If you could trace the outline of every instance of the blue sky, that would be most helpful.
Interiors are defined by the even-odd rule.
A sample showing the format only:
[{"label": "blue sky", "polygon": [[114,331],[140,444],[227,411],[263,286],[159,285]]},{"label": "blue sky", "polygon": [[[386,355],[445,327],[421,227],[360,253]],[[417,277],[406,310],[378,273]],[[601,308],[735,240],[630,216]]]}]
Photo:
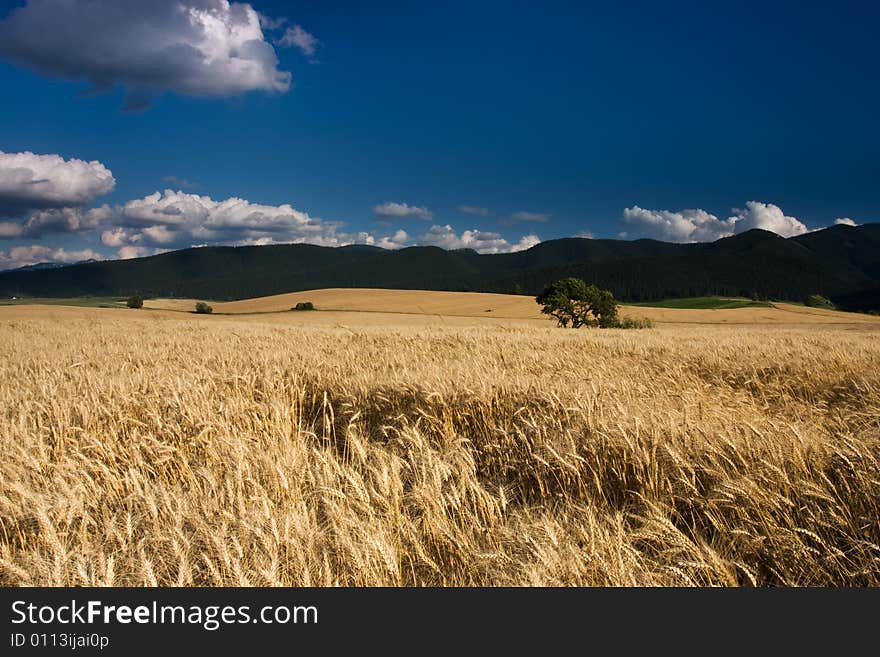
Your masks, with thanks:
[{"label": "blue sky", "polygon": [[[136,14],[112,10],[128,3],[81,0],[70,16],[59,15],[48,0],[0,4],[0,188],[0,268],[37,261],[142,255],[197,244],[309,241],[328,245],[365,241],[393,248],[422,243],[492,252],[523,248],[541,240],[577,235],[705,241],[757,226],[790,235],[844,221],[862,223],[880,220],[880,87],[877,83],[879,10],[871,2],[457,3],[353,3],[197,0],[162,0],[136,17],[143,29],[125,23]],[[235,39],[253,9],[264,16],[256,50]],[[111,184],[70,166],[73,159],[97,163],[113,175]],[[207,15],[225,25],[210,44],[201,37]],[[240,56],[255,66],[240,72]],[[194,19],[181,4],[201,12]]]}]

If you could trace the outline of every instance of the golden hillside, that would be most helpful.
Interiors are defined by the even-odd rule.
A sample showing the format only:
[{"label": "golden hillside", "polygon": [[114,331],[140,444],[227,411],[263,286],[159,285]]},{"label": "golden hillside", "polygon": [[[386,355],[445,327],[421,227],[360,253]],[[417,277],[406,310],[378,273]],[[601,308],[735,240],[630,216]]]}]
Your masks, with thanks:
[{"label": "golden hillside", "polygon": [[[334,288],[297,292],[229,302],[210,302],[216,313],[264,313],[288,311],[299,302],[310,301],[320,310],[351,311],[501,319],[535,320],[548,321],[532,297],[489,293],[406,290]],[[623,306],[621,312],[623,316],[648,318],[659,323],[730,324],[880,324],[880,318],[861,314],[840,312],[775,302],[772,307],[706,310],[700,309],[682,309]],[[147,308],[191,311],[197,299],[154,299],[145,301]]]}]

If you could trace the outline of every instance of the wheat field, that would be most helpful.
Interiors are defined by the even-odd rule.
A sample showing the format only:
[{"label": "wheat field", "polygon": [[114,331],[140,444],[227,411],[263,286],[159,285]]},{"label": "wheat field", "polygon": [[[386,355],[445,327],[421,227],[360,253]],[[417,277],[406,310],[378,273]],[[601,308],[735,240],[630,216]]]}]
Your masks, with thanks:
[{"label": "wheat field", "polygon": [[880,586],[880,325],[876,322],[779,326],[663,325],[651,330],[562,330],[547,322],[423,321],[373,313],[295,313],[244,317],[207,317],[160,311],[23,306],[0,308],[0,581],[3,585],[378,586],[610,585],[615,586]]},{"label": "wheat field", "polygon": [[[443,318],[456,317],[480,318],[490,320],[537,320],[541,326],[547,319],[531,296],[486,293],[358,288],[328,288],[224,302],[210,301],[215,313],[230,314],[276,313],[290,310],[299,302],[311,302],[322,311],[346,311],[438,316]],[[841,312],[776,301],[769,307],[725,309],[678,309],[622,305],[621,317],[646,318],[656,323],[721,324],[775,324],[784,325],[821,324],[878,324],[878,318],[869,315]],[[145,308],[192,312],[197,299],[159,298],[145,300]],[[379,319],[379,323],[388,323],[388,319]],[[391,322],[397,322],[402,318],[396,317]]]}]

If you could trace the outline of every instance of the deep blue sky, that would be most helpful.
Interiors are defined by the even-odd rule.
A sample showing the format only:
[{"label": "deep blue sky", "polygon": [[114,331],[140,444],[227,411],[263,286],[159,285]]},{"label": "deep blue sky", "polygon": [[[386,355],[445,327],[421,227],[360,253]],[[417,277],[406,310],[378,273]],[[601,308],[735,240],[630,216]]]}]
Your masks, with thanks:
[{"label": "deep blue sky", "polygon": [[[656,211],[701,208],[723,220],[749,200],[775,204],[813,229],[847,216],[860,223],[880,220],[880,108],[878,6],[871,2],[805,2],[434,3],[341,3],[256,0],[250,4],[264,15],[289,17],[321,41],[313,63],[296,48],[276,48],[281,70],[293,73],[293,87],[285,94],[252,91],[238,98],[192,98],[165,91],[144,112],[122,112],[122,88],[86,95],[87,82],[58,79],[0,60],[0,149],[100,161],[114,173],[116,189],[91,204],[121,204],[170,186],[162,178],[173,175],[198,183],[188,191],[221,200],[234,195],[267,206],[287,203],[322,220],[346,222],[345,230],[384,234],[402,227],[414,237],[434,224],[501,233],[511,243],[532,232],[544,240],[588,231],[597,237],[638,236],[639,227],[621,223],[623,209],[635,205]],[[0,242],[0,250],[23,244],[85,245],[111,255],[94,234],[60,233]],[[434,214],[430,223],[407,218],[377,225],[372,207],[390,201],[426,207]],[[552,215],[545,223],[515,223],[508,218],[518,210]],[[487,217],[462,214],[461,204],[489,208]]]}]

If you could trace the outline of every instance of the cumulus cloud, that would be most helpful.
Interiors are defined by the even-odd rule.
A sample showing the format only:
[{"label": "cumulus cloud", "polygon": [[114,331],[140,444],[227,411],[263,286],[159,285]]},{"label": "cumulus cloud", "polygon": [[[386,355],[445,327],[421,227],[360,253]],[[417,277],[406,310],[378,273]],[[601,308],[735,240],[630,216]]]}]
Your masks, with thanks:
[{"label": "cumulus cloud", "polygon": [[41,238],[48,233],[72,233],[88,231],[95,229],[115,218],[115,212],[110,206],[104,205],[97,208],[88,209],[76,208],[56,208],[32,212],[24,222],[9,221],[0,223],[0,239],[21,238]]},{"label": "cumulus cloud", "polygon": [[72,208],[52,208],[32,212],[23,223],[10,222],[13,226],[17,226],[18,233],[8,237],[23,237],[40,238],[47,233],[69,233],[80,232],[95,229],[113,217],[113,212],[109,206],[104,205],[97,208],[85,209],[76,207]]},{"label": "cumulus cloud", "polygon": [[376,237],[369,233],[365,232],[358,233],[355,239],[355,243],[376,246],[387,249],[394,250],[402,248],[408,244],[410,237],[406,231],[400,229],[390,236]]},{"label": "cumulus cloud", "polygon": [[516,244],[511,245],[509,252],[516,252],[529,249],[541,243],[540,238],[534,234],[524,235]]},{"label": "cumulus cloud", "polygon": [[433,215],[426,207],[420,206],[411,206],[406,203],[389,202],[374,206],[373,211],[374,215],[382,219],[400,219],[415,218],[427,221],[431,219]]},{"label": "cumulus cloud", "polygon": [[[233,197],[220,201],[205,196],[167,189],[108,209],[110,217],[102,223],[101,243],[111,248],[140,247],[147,249],[174,249],[194,246],[227,244],[240,245],[255,245],[305,243],[327,246],[341,246],[359,243],[394,249],[404,246],[411,237],[402,229],[389,236],[376,236],[368,232],[354,233],[345,232],[340,222],[326,221],[294,208],[290,204],[264,205]],[[147,251],[126,249],[130,257],[138,257]]]},{"label": "cumulus cloud", "polygon": [[124,228],[116,227],[102,232],[101,237],[101,243],[112,248],[117,248],[123,246],[130,239],[130,235]]},{"label": "cumulus cloud", "polygon": [[12,217],[21,215],[29,210],[81,206],[100,196],[113,190],[116,182],[111,171],[98,161],[85,161],[73,158],[69,160],[55,154],[35,154],[31,152],[7,153],[0,151],[0,216]]},{"label": "cumulus cloud", "polygon": [[850,218],[836,218],[834,224],[839,225],[854,226],[852,227],[859,226],[857,222]]},{"label": "cumulus cloud", "polygon": [[0,270],[11,269],[47,262],[56,263],[74,263],[86,260],[102,258],[101,254],[89,249],[67,251],[63,248],[56,248],[40,245],[15,246],[7,251],[0,250]]},{"label": "cumulus cloud", "polygon": [[297,24],[290,27],[288,27],[282,37],[276,43],[283,47],[288,47],[295,46],[304,54],[311,59],[314,55],[319,45],[319,40]]},{"label": "cumulus cloud", "polygon": [[124,260],[138,258],[153,255],[159,250],[157,249],[151,249],[147,247],[127,245],[119,248],[117,252],[117,257]]},{"label": "cumulus cloud", "polygon": [[756,228],[773,232],[784,237],[791,237],[809,232],[808,228],[796,218],[784,215],[780,207],[773,204],[768,204],[756,201],[748,201],[744,209],[734,209],[735,215],[729,218],[728,222],[733,221],[737,233]]},{"label": "cumulus cloud", "polygon": [[733,209],[734,215],[723,220],[701,209],[687,209],[679,211],[650,210],[635,206],[623,210],[623,222],[637,227],[641,236],[673,242],[710,242],[752,229],[761,229],[773,232],[785,237],[800,235],[808,232],[808,228],[794,217],[786,216],[778,206],[756,201],[748,201],[744,209]]},{"label": "cumulus cloud", "polygon": [[237,96],[250,91],[287,92],[291,85],[291,73],[279,70],[274,48],[264,39],[258,14],[250,4],[215,0],[83,0],[77,2],[50,0],[28,0],[26,5],[12,11],[0,24],[0,57],[49,75],[90,82],[95,90],[102,91],[121,83],[128,92],[127,109],[138,109],[148,104],[152,93],[167,90],[190,96],[213,97]]},{"label": "cumulus cloud", "polygon": [[176,240],[178,236],[176,231],[165,225],[155,225],[146,227],[142,231],[142,235],[150,242],[154,244],[160,244],[164,245],[173,244]]},{"label": "cumulus cloud", "polygon": [[459,212],[472,215],[484,217],[488,216],[489,212],[489,209],[484,207],[466,205],[462,205],[457,208]]},{"label": "cumulus cloud", "polygon": [[592,232],[585,230],[583,230],[578,232],[572,237],[590,239],[594,239],[594,236]]},{"label": "cumulus cloud", "polygon": [[332,246],[352,243],[352,236],[342,233],[338,222],[327,222],[285,204],[275,206],[252,203],[239,197],[216,201],[210,197],[167,189],[138,199],[134,199],[112,209],[111,227],[101,234],[102,243],[114,247],[125,245],[154,246],[169,248],[189,247],[194,244],[245,243],[308,243]]},{"label": "cumulus cloud", "polygon": [[687,209],[675,212],[664,210],[649,210],[636,206],[623,210],[623,222],[637,227],[643,236],[664,241],[679,242],[709,242],[734,234],[734,224],[731,220],[721,221],[716,216],[700,209]]},{"label": "cumulus cloud", "polygon": [[511,244],[498,233],[475,230],[465,230],[459,236],[450,225],[433,225],[420,239],[420,243],[427,245],[437,246],[448,250],[468,248],[473,249],[480,253],[508,253],[527,249],[541,242],[537,235],[528,235],[523,237],[515,244]]}]

